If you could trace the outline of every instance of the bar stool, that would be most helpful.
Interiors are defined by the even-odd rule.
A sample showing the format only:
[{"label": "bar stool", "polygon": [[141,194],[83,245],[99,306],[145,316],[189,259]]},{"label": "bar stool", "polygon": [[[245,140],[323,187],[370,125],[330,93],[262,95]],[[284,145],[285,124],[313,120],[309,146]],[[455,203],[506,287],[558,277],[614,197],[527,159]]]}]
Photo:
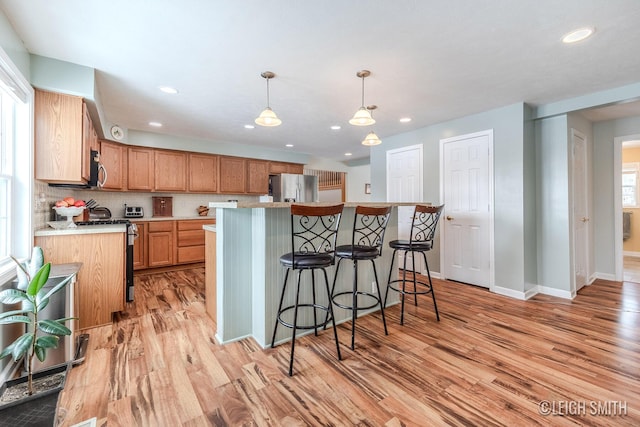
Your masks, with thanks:
[{"label": "bar stool", "polygon": [[[273,349],[277,330],[279,324],[292,329],[292,337],[289,370],[288,374],[292,377],[296,334],[298,329],[313,329],[317,337],[319,327],[325,327],[331,320],[333,328],[338,360],[341,360],[339,344],[333,311],[326,268],[332,266],[335,261],[335,245],[343,204],[331,206],[307,206],[293,204],[291,208],[291,243],[292,251],[280,257],[280,264],[286,268],[284,281],[274,328],[271,346]],[[289,273],[292,270],[298,270],[295,304],[283,307]],[[328,301],[326,306],[318,304],[316,300],[315,277],[314,273],[315,269],[320,269],[324,274],[326,293]],[[312,302],[300,303],[301,276],[304,270],[309,270],[311,274],[311,290]],[[313,310],[313,324],[298,325],[298,312],[300,308]],[[317,310],[325,311],[326,315],[324,323],[318,323]],[[283,315],[293,310],[293,322],[286,321]]]},{"label": "bar stool", "polygon": [[[435,207],[431,206],[417,205],[414,212],[410,234],[410,240],[396,240],[389,242],[389,246],[394,250],[389,275],[387,289],[385,293],[385,306],[388,296],[389,288],[401,294],[401,314],[400,323],[402,326],[404,319],[404,311],[405,295],[413,295],[417,307],[417,295],[431,293],[437,320],[440,320],[434,291],[427,260],[425,253],[432,249],[434,237],[439,218],[445,205]],[[423,257],[427,271],[429,283],[419,281],[416,279],[415,266],[415,257],[416,253],[421,253]],[[402,278],[395,280],[391,280],[396,253],[398,251],[404,251],[404,260]],[[413,273],[413,291],[406,289],[407,261],[407,255],[410,251],[412,255]],[[402,282],[402,288],[397,287],[399,282]],[[419,284],[423,289],[418,289]]]},{"label": "bar stool", "polygon": [[[356,206],[351,245],[341,245],[336,248],[336,254],[338,261],[331,293],[333,303],[338,307],[352,311],[351,347],[353,351],[355,342],[355,325],[358,310],[364,310],[371,309],[379,305],[385,334],[388,334],[377,273],[375,263],[375,259],[381,255],[385,231],[389,220],[391,207],[372,207]],[[366,291],[358,290],[358,260],[371,261],[375,279],[377,295]],[[353,260],[353,287],[351,291],[347,291],[335,293],[336,281],[341,263],[345,259]],[[358,296],[363,296],[373,301],[373,303],[365,306],[360,306],[358,302]],[[345,295],[351,295],[351,304],[340,302]]]}]

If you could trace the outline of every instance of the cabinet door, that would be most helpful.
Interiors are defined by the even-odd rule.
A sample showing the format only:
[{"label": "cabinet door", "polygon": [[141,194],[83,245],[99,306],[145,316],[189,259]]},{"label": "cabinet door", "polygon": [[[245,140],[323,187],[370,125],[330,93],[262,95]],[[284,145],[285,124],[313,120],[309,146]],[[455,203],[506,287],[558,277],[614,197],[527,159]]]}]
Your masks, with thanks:
[{"label": "cabinet door", "polygon": [[154,189],[158,191],[187,191],[186,180],[187,157],[185,152],[168,151],[160,150],[154,150],[155,160],[155,185]]},{"label": "cabinet door", "polygon": [[[100,143],[100,162],[106,170],[107,174],[107,180],[102,188],[106,189],[121,190],[125,189],[126,174],[125,173],[126,167],[125,160],[126,148],[121,144],[103,140]],[[98,177],[102,180],[103,176]]]},{"label": "cabinet door", "polygon": [[249,159],[246,161],[247,165],[247,192],[255,194],[268,194],[269,166],[269,162],[260,160]]},{"label": "cabinet door", "polygon": [[82,266],[79,271],[75,296],[79,326],[82,329],[112,323],[112,313],[123,310],[125,305],[125,232],[119,233],[77,234],[35,237],[35,245],[42,247],[45,259],[54,264],[81,262]]},{"label": "cabinet door", "polygon": [[277,162],[270,162],[269,173],[273,175],[275,175],[285,173],[289,173],[288,170],[288,165],[287,163]]},{"label": "cabinet door", "polygon": [[245,193],[246,172],[245,159],[243,158],[228,157],[220,156],[220,193],[240,194]]},{"label": "cabinet door", "polygon": [[152,191],[154,188],[154,152],[152,149],[133,147],[128,147],[128,180],[127,185],[129,190],[143,190]]},{"label": "cabinet door", "polygon": [[287,167],[287,173],[296,174],[303,174],[304,170],[304,166],[303,164],[299,164],[290,163]]},{"label": "cabinet door", "polygon": [[133,264],[134,270],[142,269],[147,268],[147,246],[146,242],[147,236],[147,224],[145,223],[135,222],[138,229],[138,238],[134,240],[133,255]]},{"label": "cabinet door", "polygon": [[[82,144],[83,138],[83,103],[82,98],[68,95],[36,90],[35,95],[34,119],[35,133],[35,178],[47,182],[54,183],[58,182],[67,183],[86,183],[87,178],[83,178],[83,162],[89,162],[89,153]],[[85,152],[87,157],[82,157]],[[88,164],[84,167],[88,170]]]},{"label": "cabinet door", "polygon": [[82,178],[87,182],[90,178],[90,164],[91,166],[90,150],[96,148],[92,146],[92,139],[95,131],[92,124],[88,109],[85,103],[83,103],[82,128],[82,138],[81,149],[82,153],[81,164]]},{"label": "cabinet door", "polygon": [[150,232],[147,234],[148,252],[148,267],[150,268],[164,266],[168,266],[173,264],[173,239],[173,232],[164,231],[166,232]]},{"label": "cabinet door", "polygon": [[218,180],[219,170],[218,166],[219,160],[218,156],[213,155],[190,153],[189,156],[189,169],[188,190],[191,192],[218,192]]}]

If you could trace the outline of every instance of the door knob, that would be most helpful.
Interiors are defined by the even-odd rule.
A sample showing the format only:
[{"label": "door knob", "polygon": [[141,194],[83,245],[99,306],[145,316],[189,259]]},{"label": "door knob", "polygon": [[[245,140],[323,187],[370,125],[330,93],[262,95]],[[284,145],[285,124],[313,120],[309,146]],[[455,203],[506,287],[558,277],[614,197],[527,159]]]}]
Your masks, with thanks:
[{"label": "door knob", "polygon": [[454,218],[450,216],[446,216],[446,220],[450,221],[454,219]]}]

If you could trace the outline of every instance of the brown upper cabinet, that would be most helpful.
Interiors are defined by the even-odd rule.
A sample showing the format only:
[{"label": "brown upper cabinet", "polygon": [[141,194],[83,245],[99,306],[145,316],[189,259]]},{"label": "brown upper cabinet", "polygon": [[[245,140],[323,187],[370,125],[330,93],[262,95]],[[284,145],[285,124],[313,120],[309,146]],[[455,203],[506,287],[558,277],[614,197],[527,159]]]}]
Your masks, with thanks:
[{"label": "brown upper cabinet", "polygon": [[269,174],[274,175],[285,173],[298,174],[302,174],[303,172],[304,165],[300,164],[280,162],[275,162],[271,161],[269,164]]},{"label": "brown upper cabinet", "polygon": [[268,194],[269,167],[269,162],[267,161],[251,159],[246,159],[247,167],[247,185],[246,192],[256,194]]},{"label": "brown upper cabinet", "polygon": [[154,150],[155,158],[155,181],[154,190],[159,191],[179,191],[183,192],[187,190],[187,157],[186,152],[158,150]]},{"label": "brown upper cabinet", "polygon": [[136,147],[128,146],[128,190],[141,190],[154,191],[155,163],[154,150],[149,148]]},{"label": "brown upper cabinet", "polygon": [[219,167],[219,157],[215,155],[193,153],[189,153],[188,182],[188,190],[191,192],[201,192],[214,193],[218,191]]},{"label": "brown upper cabinet", "polygon": [[241,194],[246,192],[246,159],[243,158],[220,156],[220,186],[219,191],[220,193]]},{"label": "brown upper cabinet", "polygon": [[103,189],[116,190],[126,190],[127,186],[126,182],[127,178],[127,149],[124,145],[104,140],[100,140],[100,162],[106,171],[106,178],[103,171],[100,174],[99,179],[102,183],[104,181]]},{"label": "brown upper cabinet", "polygon": [[35,89],[35,178],[49,183],[71,183],[84,184],[89,180],[90,158],[90,149],[97,149],[98,144],[97,136],[85,104],[81,97],[45,91]]}]

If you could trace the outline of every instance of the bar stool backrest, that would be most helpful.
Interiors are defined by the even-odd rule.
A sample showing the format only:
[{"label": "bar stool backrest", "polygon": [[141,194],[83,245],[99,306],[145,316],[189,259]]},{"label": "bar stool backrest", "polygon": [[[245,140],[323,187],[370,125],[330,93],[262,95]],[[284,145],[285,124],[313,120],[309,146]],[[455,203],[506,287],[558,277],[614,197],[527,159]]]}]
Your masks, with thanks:
[{"label": "bar stool backrest", "polygon": [[378,249],[378,255],[381,254],[386,227],[388,223],[391,211],[391,207],[373,207],[357,206],[355,211],[352,241],[353,247],[358,246],[373,247]]},{"label": "bar stool backrest", "polygon": [[410,241],[410,244],[415,243],[431,242],[433,241],[437,225],[443,209],[445,205],[437,206],[416,205],[412,222]]},{"label": "bar stool backrest", "polygon": [[338,228],[344,204],[329,206],[315,206],[297,205],[293,204],[291,210],[292,250],[293,256],[305,254],[331,254],[335,257],[335,247]]}]

